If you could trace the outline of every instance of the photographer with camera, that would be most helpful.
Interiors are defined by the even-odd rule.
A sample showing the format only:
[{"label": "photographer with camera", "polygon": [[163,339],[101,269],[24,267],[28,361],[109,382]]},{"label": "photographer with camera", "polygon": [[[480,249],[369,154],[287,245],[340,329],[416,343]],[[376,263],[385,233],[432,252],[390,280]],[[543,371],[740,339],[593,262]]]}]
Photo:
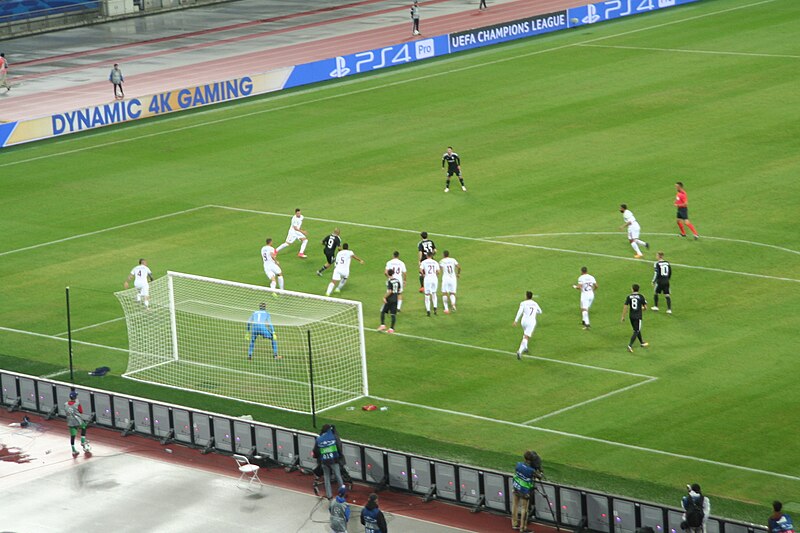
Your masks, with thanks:
[{"label": "photographer with camera", "polygon": [[528,450],[523,454],[524,462],[517,462],[513,482],[512,507],[512,528],[516,530],[518,526],[520,532],[527,532],[528,514],[530,503],[530,499],[533,493],[535,480],[542,478],[541,463],[541,459],[535,451]]},{"label": "photographer with camera", "polygon": [[710,511],[711,505],[709,499],[703,495],[699,484],[695,483],[687,486],[688,494],[682,497],[681,503],[684,510],[683,521],[681,524],[681,528],[688,533],[705,533],[706,524]]},{"label": "photographer with camera", "polygon": [[342,478],[340,461],[342,444],[334,426],[326,423],[322,428],[320,434],[316,439],[316,443],[312,453],[312,455],[320,461],[323,473],[326,496],[328,500],[332,499],[333,493],[331,487],[331,475],[335,476],[338,484],[337,487],[342,487],[344,483]]},{"label": "photographer with camera", "polygon": [[773,511],[768,520],[769,533],[794,533],[794,529],[792,520],[790,516],[782,512],[782,502],[776,500],[773,503]]}]

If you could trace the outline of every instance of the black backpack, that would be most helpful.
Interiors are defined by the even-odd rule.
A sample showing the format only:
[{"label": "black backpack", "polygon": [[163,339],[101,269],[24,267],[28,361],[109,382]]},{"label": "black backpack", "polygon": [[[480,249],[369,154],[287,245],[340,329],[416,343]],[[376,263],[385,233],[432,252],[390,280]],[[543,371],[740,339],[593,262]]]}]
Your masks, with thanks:
[{"label": "black backpack", "polygon": [[688,527],[697,528],[702,527],[704,516],[703,505],[704,501],[704,497],[701,495],[698,501],[690,496],[688,499],[686,513],[686,523]]}]

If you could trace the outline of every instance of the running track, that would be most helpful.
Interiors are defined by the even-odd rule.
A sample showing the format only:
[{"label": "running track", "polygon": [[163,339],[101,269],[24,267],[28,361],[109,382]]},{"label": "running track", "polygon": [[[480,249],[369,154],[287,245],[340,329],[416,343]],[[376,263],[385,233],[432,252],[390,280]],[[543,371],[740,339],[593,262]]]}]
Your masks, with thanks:
[{"label": "running track", "polygon": [[[12,84],[21,84],[19,89],[0,99],[0,120],[9,121],[53,114],[106,103],[113,101],[111,88],[106,79],[110,53],[126,70],[126,96],[130,98],[244,76],[275,69],[413,40],[518,19],[531,15],[552,12],[577,3],[573,0],[512,0],[490,4],[490,10],[478,11],[475,4],[451,0],[428,0],[423,4],[428,11],[435,5],[448,10],[449,14],[421,19],[422,37],[411,38],[407,7],[390,6],[383,0],[365,0],[358,2],[163,37],[51,56],[20,63],[10,70]],[[143,65],[155,60],[161,65],[172,64],[169,68],[157,68],[131,75],[130,65]],[[103,81],[62,85],[65,78],[98,79]],[[315,39],[314,33],[335,35]],[[31,92],[22,89],[36,86],[38,90]],[[199,35],[207,37],[203,42],[196,42]],[[282,27],[269,30],[277,21]],[[351,13],[356,6],[361,12]],[[366,26],[367,30],[351,31]]]}]

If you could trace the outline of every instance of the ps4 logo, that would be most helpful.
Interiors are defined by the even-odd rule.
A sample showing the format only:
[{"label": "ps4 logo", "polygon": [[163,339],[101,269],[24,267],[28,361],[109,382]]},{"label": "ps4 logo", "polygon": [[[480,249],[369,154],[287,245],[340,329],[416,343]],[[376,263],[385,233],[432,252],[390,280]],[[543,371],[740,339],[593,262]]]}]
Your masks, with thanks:
[{"label": "ps4 logo", "polygon": [[650,11],[667,7],[671,7],[676,5],[676,0],[607,0],[605,1],[586,5],[586,15],[580,20],[585,24],[592,24],[601,20],[608,20],[626,16],[637,13]]},{"label": "ps4 logo", "polygon": [[347,76],[350,72],[350,69],[347,67],[345,58],[341,56],[337,56],[335,59],[336,64],[336,68],[330,72],[330,77],[335,78],[339,78]]},{"label": "ps4 logo", "polygon": [[341,78],[349,75],[382,68],[436,56],[435,43],[433,39],[426,39],[414,42],[412,49],[409,43],[397,46],[391,46],[358,53],[348,56],[339,56],[335,58],[335,68],[328,73],[331,78]]}]

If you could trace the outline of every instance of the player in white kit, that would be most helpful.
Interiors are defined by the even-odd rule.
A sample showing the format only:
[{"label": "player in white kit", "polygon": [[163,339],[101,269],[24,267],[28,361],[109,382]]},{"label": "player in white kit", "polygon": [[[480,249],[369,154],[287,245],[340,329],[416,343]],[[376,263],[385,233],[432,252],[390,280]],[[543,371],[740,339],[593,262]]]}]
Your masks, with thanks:
[{"label": "player in white kit", "polygon": [[537,321],[537,316],[543,312],[538,304],[533,299],[533,295],[531,291],[526,291],[526,300],[521,302],[513,324],[514,328],[520,320],[523,331],[523,338],[516,354],[520,360],[523,353],[528,353],[528,342],[535,329]]},{"label": "player in white kit", "polygon": [[438,301],[437,295],[438,287],[438,274],[440,270],[439,263],[433,259],[433,253],[427,253],[426,258],[420,264],[420,275],[423,276],[423,281],[425,304],[427,316],[431,316],[431,304],[432,302],[434,315],[437,315]]},{"label": "player in white kit", "polygon": [[640,231],[640,226],[632,212],[628,209],[626,204],[621,204],[619,210],[623,215],[624,224],[619,229],[623,229],[627,228],[628,239],[632,247],[636,253],[634,257],[638,259],[644,257],[638,245],[642,245],[649,250],[649,244],[646,242],[639,239]]},{"label": "player in white kit", "polygon": [[285,248],[294,242],[299,239],[301,242],[301,246],[297,257],[304,258],[308,257],[304,252],[308,243],[307,237],[308,233],[302,229],[303,217],[301,213],[301,209],[297,208],[294,215],[291,220],[291,224],[285,242],[276,249],[276,253],[278,253]]},{"label": "player in white kit", "polygon": [[[407,280],[407,271],[405,263],[399,259],[400,251],[393,251],[393,258],[387,262],[384,270],[388,278],[398,280],[400,284],[400,289],[397,295],[398,300],[397,303],[397,311],[400,312],[403,300],[403,289]],[[389,277],[389,271],[393,272]]]},{"label": "player in white kit", "polygon": [[335,281],[339,283],[334,292],[339,293],[346,283],[349,276],[351,261],[353,258],[363,264],[365,262],[349,249],[349,243],[344,243],[341,250],[336,255],[332,280],[327,287],[326,294],[328,297],[334,290]]},{"label": "player in white kit", "polygon": [[582,315],[582,324],[584,329],[586,330],[590,329],[589,310],[594,299],[594,292],[597,288],[597,283],[594,277],[588,273],[587,267],[581,267],[581,274],[573,288],[580,291],[580,303]]},{"label": "player in white kit", "polygon": [[442,285],[441,289],[443,302],[444,314],[450,314],[449,305],[452,304],[452,310],[456,312],[456,302],[457,280],[461,272],[461,268],[457,260],[451,257],[448,250],[443,251],[443,258],[439,263],[442,274]]},{"label": "player in white kit", "polygon": [[276,257],[277,252],[272,245],[272,239],[267,237],[265,244],[261,250],[261,255],[263,262],[264,271],[270,282],[270,287],[275,290],[277,282],[277,288],[284,289],[284,280],[279,263]]},{"label": "player in white kit", "polygon": [[149,307],[149,282],[153,281],[151,270],[147,267],[147,262],[143,257],[139,261],[137,266],[133,268],[128,277],[124,283],[124,287],[126,290],[129,286],[129,281],[134,279],[134,286],[138,291],[136,299],[138,303],[143,301],[145,308]]}]

